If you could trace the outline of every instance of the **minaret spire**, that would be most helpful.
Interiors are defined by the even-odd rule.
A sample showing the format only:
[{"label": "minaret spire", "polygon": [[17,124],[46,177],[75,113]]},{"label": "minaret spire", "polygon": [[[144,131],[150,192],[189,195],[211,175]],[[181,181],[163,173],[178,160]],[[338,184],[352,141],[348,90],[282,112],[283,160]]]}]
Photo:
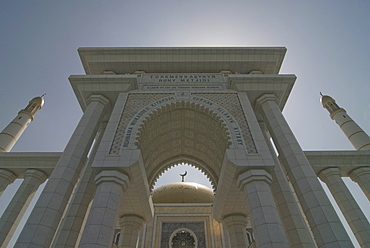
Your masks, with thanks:
[{"label": "minaret spire", "polygon": [[29,103],[24,109],[20,110],[18,114],[13,120],[0,134],[0,152],[9,152],[13,147],[21,135],[29,124],[34,118],[34,116],[39,109],[41,109],[44,104],[44,100],[43,97],[45,94],[41,96],[33,98]]},{"label": "minaret spire", "polygon": [[330,116],[338,125],[347,137],[353,146],[358,150],[370,150],[370,138],[357,124],[346,112],[345,110],[337,105],[335,100],[331,96],[323,95],[320,91],[321,98],[320,100],[324,108],[328,110],[330,114]]}]

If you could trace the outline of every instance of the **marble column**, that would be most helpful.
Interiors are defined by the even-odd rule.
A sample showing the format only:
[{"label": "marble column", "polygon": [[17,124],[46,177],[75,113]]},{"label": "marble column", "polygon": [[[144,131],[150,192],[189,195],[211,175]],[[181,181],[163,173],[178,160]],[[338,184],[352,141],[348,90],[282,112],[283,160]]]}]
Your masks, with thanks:
[{"label": "marble column", "polygon": [[96,186],[96,192],[82,237],[79,246],[81,248],[111,248],[114,237],[114,233],[117,222],[120,206],[123,196],[125,190],[128,186],[129,182],[128,176],[118,171],[112,170],[107,170],[99,173],[95,178]]},{"label": "marble column", "polygon": [[143,227],[145,223],[143,218],[139,216],[133,215],[122,216],[119,223],[121,228],[121,233],[118,247],[121,248],[137,248],[138,241],[139,237],[139,233],[140,231]]},{"label": "marble column", "polygon": [[278,212],[275,203],[270,187],[272,177],[268,172],[262,169],[252,169],[239,175],[237,181],[240,188],[245,194],[247,203],[248,215],[250,218],[256,242],[256,246],[261,248],[268,247],[277,247],[281,248],[286,247],[290,247]]},{"label": "marble column", "polygon": [[13,173],[9,171],[4,169],[0,169],[0,197],[5,190],[9,184],[13,183],[16,178],[16,177]]},{"label": "marble column", "polygon": [[316,244],[311,234],[301,211],[297,203],[297,199],[294,195],[283,170],[270,141],[270,137],[268,133],[267,127],[265,123],[260,122],[260,126],[263,132],[266,141],[267,141],[269,149],[275,162],[274,170],[272,173],[272,179],[271,188],[286,234],[290,244],[290,248],[315,247]]},{"label": "marble column", "polygon": [[82,233],[83,226],[89,206],[94,197],[95,193],[96,187],[94,180],[96,175],[91,166],[93,161],[104,132],[107,123],[102,123],[100,129],[96,136],[94,146],[91,152],[87,163],[82,173],[82,175],[68,208],[66,211],[65,216],[62,220],[57,232],[56,236],[54,239],[52,247],[55,248],[74,248],[80,237]]},{"label": "marble column", "polygon": [[56,166],[47,183],[21,233],[14,247],[19,248],[31,247],[50,247],[51,243],[66,207],[69,199],[76,184],[80,173],[97,132],[103,118],[109,109],[109,100],[100,95],[92,95],[89,99],[86,109],[71,138],[68,143]]},{"label": "marble column", "polygon": [[22,218],[27,208],[39,186],[46,180],[47,176],[41,171],[32,169],[28,169],[25,173],[23,182],[20,186],[6,209],[3,214],[0,220],[0,246],[5,247],[7,246],[14,232]]},{"label": "marble column", "polygon": [[277,103],[277,98],[271,94],[266,94],[256,100],[258,110],[262,115],[278,151],[280,159],[291,182],[307,220],[314,235],[316,243],[319,247],[354,247],[339,218],[330,202],[319,181],[284,117]]},{"label": "marble column", "polygon": [[340,170],[337,168],[327,168],[320,172],[319,176],[322,181],[326,183],[329,189],[342,212],[354,234],[357,240],[362,248],[370,247],[370,225],[366,217],[363,213],[345,184],[341,178]]},{"label": "marble column", "polygon": [[370,168],[368,167],[360,167],[362,168],[358,168],[352,171],[349,175],[352,180],[358,184],[370,202]]},{"label": "marble column", "polygon": [[247,239],[246,226],[247,228],[247,219],[244,215],[240,214],[236,214],[234,215],[230,215],[224,218],[222,222],[222,224],[228,235],[228,239],[230,243],[230,248],[243,248],[248,247],[249,243]]}]

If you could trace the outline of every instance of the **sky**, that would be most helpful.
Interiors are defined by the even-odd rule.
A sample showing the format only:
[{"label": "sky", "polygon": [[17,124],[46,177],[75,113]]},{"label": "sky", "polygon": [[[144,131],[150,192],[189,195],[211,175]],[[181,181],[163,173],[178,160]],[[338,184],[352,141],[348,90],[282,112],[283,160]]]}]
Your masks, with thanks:
[{"label": "sky", "polygon": [[[169,0],[145,1],[137,0],[103,1],[93,0],[65,1],[18,0],[8,1],[0,0],[0,89],[0,131],[4,128],[32,98],[46,93],[45,104],[12,150],[18,152],[42,151],[46,152],[63,151],[82,114],[81,110],[68,80],[69,75],[82,75],[84,71],[77,52],[78,47],[162,47],[213,46],[286,47],[287,51],[280,74],[296,74],[297,79],[283,112],[303,150],[354,150],[351,145],[320,103],[320,93],[331,95],[366,132],[370,134],[370,104],[369,100],[370,84],[370,0],[349,1],[341,0],[283,1],[196,0]],[[359,197],[368,211],[370,204],[360,192]],[[178,167],[178,174],[187,169]],[[356,185],[350,185],[357,191]]]}]

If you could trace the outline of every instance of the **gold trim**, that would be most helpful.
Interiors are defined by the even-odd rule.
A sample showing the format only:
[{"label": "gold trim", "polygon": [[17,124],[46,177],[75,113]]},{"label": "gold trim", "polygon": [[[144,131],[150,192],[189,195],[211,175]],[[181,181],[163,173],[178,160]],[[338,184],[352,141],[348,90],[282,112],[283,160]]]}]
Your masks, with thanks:
[{"label": "gold trim", "polygon": [[30,118],[31,116],[31,120],[32,122],[34,118],[34,114],[33,116],[32,114],[28,112],[23,109],[17,113],[20,114],[22,113],[28,115]]},{"label": "gold trim", "polygon": [[360,150],[364,147],[368,145],[370,145],[370,143],[368,143],[364,145],[357,149],[358,150]]},{"label": "gold trim", "polygon": [[346,111],[342,108],[339,109],[330,114],[331,119],[335,120],[334,119],[334,117],[337,113],[341,112],[345,112],[346,114]]},{"label": "gold trim", "polygon": [[16,124],[22,127],[22,128],[26,128],[21,124],[13,121],[10,123],[11,125],[11,123]]},{"label": "gold trim", "polygon": [[352,120],[352,119],[345,122],[340,125],[340,127],[341,129],[343,125],[349,122],[355,122]]},{"label": "gold trim", "polygon": [[364,133],[364,131],[360,130],[362,131],[358,131],[350,135],[348,138],[349,139],[354,135],[360,133]]},{"label": "gold trim", "polygon": [[12,135],[7,133],[0,133],[0,136],[2,134],[7,135],[11,137],[15,140],[17,139]]}]

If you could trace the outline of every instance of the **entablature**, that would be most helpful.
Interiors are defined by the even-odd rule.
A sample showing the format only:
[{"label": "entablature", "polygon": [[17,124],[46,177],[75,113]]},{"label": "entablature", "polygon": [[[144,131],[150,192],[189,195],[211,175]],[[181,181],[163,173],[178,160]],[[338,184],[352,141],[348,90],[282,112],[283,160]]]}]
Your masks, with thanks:
[{"label": "entablature", "polygon": [[278,74],[282,64],[286,51],[286,47],[108,47],[104,48],[90,47],[78,48],[79,54],[86,74],[102,74],[106,71],[113,71],[117,74],[130,74],[139,71],[144,71],[147,73],[218,73],[222,71],[228,71],[235,73],[247,74],[253,71],[260,71],[265,74]]},{"label": "entablature", "polygon": [[334,167],[339,168],[342,177],[348,177],[350,173],[357,168],[364,167],[370,167],[370,151],[360,151],[354,150],[356,151],[306,151],[304,152],[312,167],[316,174],[317,175],[323,170],[327,168]]},{"label": "entablature", "polygon": [[49,177],[54,169],[62,153],[60,152],[9,152],[7,153],[0,153],[0,169],[4,169],[9,171],[13,173],[17,178],[23,178],[25,173],[27,169],[36,169],[41,171],[45,173]]},{"label": "entablature", "polygon": [[228,82],[229,88],[238,92],[246,92],[251,103],[253,107],[257,99],[262,96],[266,94],[273,94],[277,99],[279,108],[282,110],[284,107],[296,80],[296,76],[292,74],[277,75],[255,74],[228,74]]}]

